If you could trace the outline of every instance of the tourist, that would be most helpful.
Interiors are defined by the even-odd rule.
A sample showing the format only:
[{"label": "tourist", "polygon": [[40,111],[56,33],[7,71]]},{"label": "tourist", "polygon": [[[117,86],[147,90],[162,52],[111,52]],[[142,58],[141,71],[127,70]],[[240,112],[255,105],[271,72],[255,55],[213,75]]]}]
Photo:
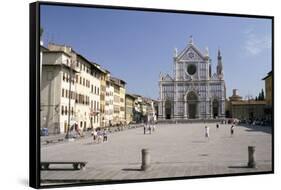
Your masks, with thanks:
[{"label": "tourist", "polygon": [[103,135],[100,129],[99,129],[97,133],[97,139],[98,143],[102,142],[103,136]]},{"label": "tourist", "polygon": [[107,130],[105,128],[103,131],[103,142],[107,141]]},{"label": "tourist", "polygon": [[232,125],[231,128],[231,135],[235,134],[234,133],[234,125]]},{"label": "tourist", "polygon": [[93,140],[95,142],[97,138],[97,132],[94,128],[92,132]]},{"label": "tourist", "polygon": [[219,128],[219,124],[217,122],[216,126],[217,130]]},{"label": "tourist", "polygon": [[209,127],[207,126],[205,126],[205,137],[208,138],[209,138]]}]

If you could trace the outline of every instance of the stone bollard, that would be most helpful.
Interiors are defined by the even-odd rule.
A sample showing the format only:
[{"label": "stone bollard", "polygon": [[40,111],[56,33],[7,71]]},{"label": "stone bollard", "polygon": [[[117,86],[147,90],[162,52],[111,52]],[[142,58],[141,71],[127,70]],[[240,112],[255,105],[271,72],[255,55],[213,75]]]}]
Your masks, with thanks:
[{"label": "stone bollard", "polygon": [[248,146],[248,167],[251,168],[255,168],[256,166],[256,164],[254,156],[255,150],[255,146]]},{"label": "stone bollard", "polygon": [[150,167],[150,154],[148,149],[142,149],[141,151],[142,157],[142,161],[141,170],[145,171],[146,170]]}]

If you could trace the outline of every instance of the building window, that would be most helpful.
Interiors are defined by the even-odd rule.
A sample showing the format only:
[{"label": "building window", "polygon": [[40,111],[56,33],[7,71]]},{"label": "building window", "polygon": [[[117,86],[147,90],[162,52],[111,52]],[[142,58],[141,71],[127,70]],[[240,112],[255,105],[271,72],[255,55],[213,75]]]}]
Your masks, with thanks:
[{"label": "building window", "polygon": [[85,86],[85,78],[83,78],[83,86]]},{"label": "building window", "polygon": [[93,94],[93,85],[91,85],[91,91]]},{"label": "building window", "polygon": [[62,97],[64,97],[64,89],[62,89]]},{"label": "building window", "polygon": [[96,85],[95,88],[94,92],[96,95]]},{"label": "building window", "polygon": [[72,95],[73,95],[72,98],[74,101],[76,97],[76,94],[73,90]]},{"label": "building window", "polygon": [[72,83],[73,85],[75,81],[74,77],[73,76],[71,79]]},{"label": "building window", "polygon": [[65,96],[67,99],[68,95],[68,90],[65,90],[66,95]]},{"label": "building window", "polygon": [[71,110],[71,114],[73,117],[74,113],[74,108],[72,106]]},{"label": "building window", "polygon": [[62,106],[61,109],[61,115],[64,115],[64,106]]},{"label": "building window", "polygon": [[97,93],[99,96],[99,88],[97,88]]},{"label": "building window", "polygon": [[63,77],[63,81],[65,81],[65,73],[63,71],[62,75]]},{"label": "building window", "polygon": [[96,110],[96,101],[94,101],[94,110]]},{"label": "building window", "polygon": [[65,107],[65,113],[67,116],[68,113],[68,109],[66,105]]},{"label": "building window", "polygon": [[66,74],[66,82],[70,81],[69,80],[69,76],[70,75]]}]

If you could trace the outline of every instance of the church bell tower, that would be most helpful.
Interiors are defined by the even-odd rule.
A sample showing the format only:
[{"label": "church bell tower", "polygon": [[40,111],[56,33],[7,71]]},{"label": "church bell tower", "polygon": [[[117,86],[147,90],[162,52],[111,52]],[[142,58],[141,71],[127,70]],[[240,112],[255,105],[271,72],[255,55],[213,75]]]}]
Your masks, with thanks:
[{"label": "church bell tower", "polygon": [[221,80],[223,77],[223,71],[222,58],[221,53],[219,48],[218,50],[218,55],[217,59],[218,59],[217,71],[217,75]]}]

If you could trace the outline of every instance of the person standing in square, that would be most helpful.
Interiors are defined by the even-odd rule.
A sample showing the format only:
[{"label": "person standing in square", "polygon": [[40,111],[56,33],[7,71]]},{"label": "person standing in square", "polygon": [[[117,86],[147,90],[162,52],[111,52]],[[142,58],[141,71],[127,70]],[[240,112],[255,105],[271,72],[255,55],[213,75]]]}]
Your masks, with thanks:
[{"label": "person standing in square", "polygon": [[207,126],[205,126],[205,137],[208,138],[209,138],[209,127]]}]

